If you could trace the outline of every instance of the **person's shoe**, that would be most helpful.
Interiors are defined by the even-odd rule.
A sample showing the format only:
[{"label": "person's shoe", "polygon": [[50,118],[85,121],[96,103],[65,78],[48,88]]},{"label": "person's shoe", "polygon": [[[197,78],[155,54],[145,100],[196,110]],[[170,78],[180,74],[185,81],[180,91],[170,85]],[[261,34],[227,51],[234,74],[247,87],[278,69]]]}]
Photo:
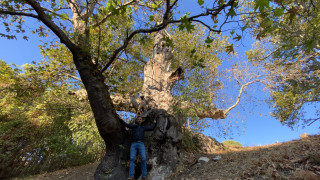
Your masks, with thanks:
[{"label": "person's shoe", "polygon": [[134,180],[134,178],[130,177],[129,176],[128,180]]},{"label": "person's shoe", "polygon": [[143,176],[142,180],[146,180],[145,176],[144,178]]}]

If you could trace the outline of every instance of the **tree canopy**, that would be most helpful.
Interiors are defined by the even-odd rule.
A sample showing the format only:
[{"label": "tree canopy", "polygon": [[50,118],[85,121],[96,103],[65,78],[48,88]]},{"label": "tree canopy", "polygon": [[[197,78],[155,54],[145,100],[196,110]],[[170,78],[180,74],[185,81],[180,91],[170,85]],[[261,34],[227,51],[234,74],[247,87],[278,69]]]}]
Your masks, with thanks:
[{"label": "tree canopy", "polygon": [[319,109],[319,70],[319,34],[319,15],[320,1],[316,0],[305,1],[295,0],[289,0],[287,1],[276,1],[271,4],[266,4],[262,10],[262,14],[256,19],[251,19],[250,23],[253,28],[253,32],[261,42],[256,43],[256,49],[249,51],[248,56],[251,61],[261,65],[266,69],[268,77],[268,86],[271,92],[272,97],[271,101],[274,106],[274,110],[273,115],[283,123],[291,127],[302,121],[303,125],[310,125],[319,119],[320,115],[318,109],[312,118],[305,115],[309,107]]},{"label": "tree canopy", "polygon": [[93,119],[91,110],[87,101],[80,101],[69,94],[70,91],[74,91],[76,86],[72,85],[69,77],[62,75],[56,70],[63,71],[62,67],[57,65],[57,60],[50,63],[42,61],[36,64],[26,64],[21,68],[13,67],[1,60],[0,63],[0,132],[1,171],[0,176],[3,177],[32,174],[64,168],[75,165],[79,165],[95,161],[101,158],[104,148],[103,142],[98,132]]}]

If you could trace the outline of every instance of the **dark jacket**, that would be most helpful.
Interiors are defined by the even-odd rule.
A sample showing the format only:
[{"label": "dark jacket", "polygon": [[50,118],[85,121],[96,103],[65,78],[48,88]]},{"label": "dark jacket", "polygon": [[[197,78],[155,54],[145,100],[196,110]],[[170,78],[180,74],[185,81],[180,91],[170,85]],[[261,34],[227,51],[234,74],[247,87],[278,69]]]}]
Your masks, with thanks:
[{"label": "dark jacket", "polygon": [[132,133],[131,138],[132,142],[144,142],[144,132],[147,131],[151,131],[155,128],[157,123],[154,123],[153,126],[149,127],[143,126],[136,124],[129,124],[122,120],[119,121],[124,125],[124,126],[129,128],[132,129]]}]

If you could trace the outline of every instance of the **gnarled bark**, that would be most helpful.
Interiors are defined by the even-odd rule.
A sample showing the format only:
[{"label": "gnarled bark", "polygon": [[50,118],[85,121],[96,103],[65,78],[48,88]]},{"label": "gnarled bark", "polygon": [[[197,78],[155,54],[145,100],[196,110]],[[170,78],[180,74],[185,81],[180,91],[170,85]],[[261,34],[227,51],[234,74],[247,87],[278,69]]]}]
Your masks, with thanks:
[{"label": "gnarled bark", "polygon": [[171,48],[167,46],[165,40],[164,42],[164,37],[166,37],[166,33],[163,29],[155,34],[155,43],[153,51],[153,56],[144,67],[144,81],[142,91],[140,95],[143,100],[143,104],[141,105],[142,111],[145,111],[154,108],[167,110],[167,111],[171,108],[173,98],[171,92],[170,92],[174,83],[182,78],[183,78],[183,70],[180,68],[173,70],[170,69],[170,61],[173,56]]}]

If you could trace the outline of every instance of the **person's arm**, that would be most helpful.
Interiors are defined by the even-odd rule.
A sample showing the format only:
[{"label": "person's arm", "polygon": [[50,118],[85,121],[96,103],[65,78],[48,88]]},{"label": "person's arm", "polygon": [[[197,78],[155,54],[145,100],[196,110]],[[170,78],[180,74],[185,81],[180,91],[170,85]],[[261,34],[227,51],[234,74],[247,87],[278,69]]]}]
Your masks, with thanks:
[{"label": "person's arm", "polygon": [[124,121],[120,118],[120,123],[126,127],[131,129],[136,125],[129,124]]},{"label": "person's arm", "polygon": [[155,128],[157,124],[156,120],[154,120],[154,122],[153,126],[147,127],[145,127],[145,131],[151,131],[155,129],[153,128]]}]

